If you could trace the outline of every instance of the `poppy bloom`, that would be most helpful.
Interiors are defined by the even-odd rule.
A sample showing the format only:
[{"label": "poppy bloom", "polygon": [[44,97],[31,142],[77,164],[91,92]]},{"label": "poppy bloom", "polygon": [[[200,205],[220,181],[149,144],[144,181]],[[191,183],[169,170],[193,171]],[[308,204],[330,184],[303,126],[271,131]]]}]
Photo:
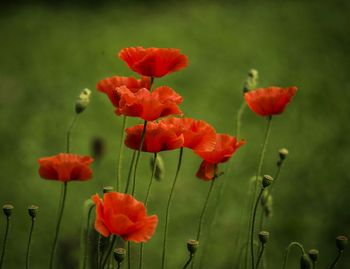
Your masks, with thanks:
[{"label": "poppy bloom", "polygon": [[[142,151],[155,153],[157,152],[176,149],[182,147],[184,143],[184,139],[183,134],[178,134],[174,128],[170,127],[165,124],[161,123],[148,122],[147,125],[143,143]],[[135,150],[139,150],[141,142],[143,129],[143,125],[141,124],[126,129],[126,134],[125,145],[130,148]]]},{"label": "poppy bloom", "polygon": [[226,134],[216,134],[216,144],[214,150],[210,151],[195,151],[196,154],[200,156],[203,160],[198,171],[197,172],[196,176],[204,180],[210,180],[214,179],[217,174],[217,166],[219,163],[223,163],[228,161],[236,150],[242,145],[245,144],[245,140],[237,141],[235,137],[230,136]]},{"label": "poppy bloom", "polygon": [[119,57],[129,66],[129,68],[141,75],[152,77],[162,77],[168,74],[179,70],[187,66],[188,60],[186,56],[180,53],[180,50],[171,48],[154,48],[132,47],[122,49],[119,53]]},{"label": "poppy bloom", "polygon": [[73,181],[71,180],[84,181],[90,179],[92,176],[92,171],[89,166],[93,161],[92,157],[86,156],[82,156],[74,154],[61,153],[51,157],[44,157],[39,159],[38,162],[40,166],[39,169],[39,173],[42,178],[52,180],[56,180],[64,182]]},{"label": "poppy bloom", "polygon": [[120,94],[115,89],[122,86],[126,86],[130,91],[134,93],[143,88],[149,89],[150,87],[150,78],[148,77],[142,77],[139,80],[133,77],[113,76],[100,80],[98,83],[96,87],[98,91],[102,92],[106,94],[113,105],[115,107],[119,107],[119,102],[121,97]]},{"label": "poppy bloom", "polygon": [[103,199],[99,198],[98,194],[92,196],[91,198],[96,205],[96,212],[95,229],[103,236],[107,237],[111,234],[121,236],[124,240],[136,242],[136,243],[148,241],[154,233],[158,222],[158,219],[156,215],[148,216],[144,204],[138,201],[129,194],[114,192],[109,192],[104,194]]},{"label": "poppy bloom", "polygon": [[181,110],[179,109],[178,104],[182,103],[182,97],[169,87],[165,86],[159,87],[152,92],[146,89],[141,89],[135,93],[134,93],[124,86],[115,89],[121,98],[119,103],[119,107],[116,108],[115,113],[118,115],[122,115],[134,117],[139,117],[143,119],[148,121],[152,121],[157,119],[163,117],[174,114],[182,114]]},{"label": "poppy bloom", "polygon": [[214,150],[216,142],[216,133],[214,128],[203,120],[195,120],[191,118],[179,118],[171,117],[160,121],[175,129],[178,134],[183,134],[184,138],[184,143],[183,147],[189,148],[193,150],[204,151],[209,151]]},{"label": "poppy bloom", "polygon": [[279,88],[281,87],[270,87],[266,88],[261,88],[247,92],[246,92],[244,96],[247,103],[251,110],[257,114],[261,116],[270,116],[280,114],[283,112],[286,106],[291,100],[297,91],[297,87]]}]

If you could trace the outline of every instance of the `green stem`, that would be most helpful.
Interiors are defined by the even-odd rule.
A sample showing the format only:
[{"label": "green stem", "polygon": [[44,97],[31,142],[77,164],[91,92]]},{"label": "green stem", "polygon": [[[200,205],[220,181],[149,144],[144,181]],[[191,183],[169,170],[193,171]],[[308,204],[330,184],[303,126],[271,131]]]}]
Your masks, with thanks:
[{"label": "green stem", "polygon": [[109,257],[113,249],[114,243],[115,243],[116,237],[117,236],[113,235],[112,242],[110,244],[109,249],[108,249],[105,257],[102,264],[101,269],[104,269],[107,263]]},{"label": "green stem", "polygon": [[299,248],[303,256],[304,253],[305,255],[305,251],[302,245],[298,242],[291,242],[286,249],[285,252],[284,256],[282,269],[285,269],[287,264],[289,252],[291,248],[291,247],[295,246]]},{"label": "green stem", "polygon": [[[151,190],[154,177],[156,169],[156,165],[157,153],[154,153],[154,159],[152,171],[151,178],[148,187],[145,200],[144,199],[144,204],[146,208],[147,206],[149,197]],[[140,252],[139,265],[139,269],[142,269],[143,267],[143,255],[144,243],[141,243],[140,246]]]},{"label": "green stem", "polygon": [[102,260],[103,256],[102,247],[102,235],[100,234],[98,234],[97,249],[97,268],[100,269],[101,269]]},{"label": "green stem", "polygon": [[192,254],[190,254],[189,258],[186,263],[183,267],[183,269],[186,269],[191,263],[194,255]]},{"label": "green stem", "polygon": [[6,224],[5,234],[3,242],[3,246],[0,262],[0,269],[2,268],[3,263],[6,250],[6,249],[8,234],[10,226],[10,217],[5,218],[7,219]]},{"label": "green stem", "polygon": [[125,191],[123,192],[128,193],[131,180],[133,166],[134,166],[135,159],[137,151],[135,149],[133,152],[132,158],[129,169],[128,176],[126,184]]},{"label": "green stem", "polygon": [[51,253],[50,258],[50,263],[49,268],[52,269],[53,269],[54,259],[55,254],[57,245],[57,243],[59,236],[61,223],[64,210],[65,206],[67,191],[67,182],[64,182],[63,194],[62,198],[62,202],[60,206],[59,214],[56,226],[55,233],[54,241],[53,241]]},{"label": "green stem", "polygon": [[242,118],[244,112],[247,106],[247,104],[244,99],[243,102],[242,102],[240,107],[237,113],[236,130],[236,137],[238,141],[239,139],[241,130],[241,126]]},{"label": "green stem", "polygon": [[139,148],[137,152],[134,169],[133,182],[132,193],[130,193],[134,196],[136,189],[136,183],[137,171],[139,160],[141,153],[141,152],[144,142],[147,126],[147,122],[145,119],[144,123],[141,138],[141,142]]},{"label": "green stem", "polygon": [[117,265],[117,269],[120,269],[121,267],[121,262],[118,262]]},{"label": "green stem", "polygon": [[251,225],[250,240],[251,259],[252,261],[252,269],[256,268],[255,267],[254,258],[254,246],[253,242],[254,238],[254,234],[255,222],[258,205],[261,198],[262,194],[264,190],[264,188],[261,188],[261,189],[255,203],[253,212],[253,216]]},{"label": "green stem", "polygon": [[331,269],[335,268],[342,255],[343,251],[338,251],[338,253],[336,257],[332,263],[329,267],[329,269]]},{"label": "green stem", "polygon": [[31,226],[29,236],[27,247],[26,258],[26,269],[29,269],[29,262],[30,250],[32,235],[34,228],[35,220],[34,216],[32,219],[31,217]]},{"label": "green stem", "polygon": [[127,122],[127,116],[124,116],[122,125],[120,143],[119,152],[117,168],[117,176],[116,187],[116,191],[118,192],[120,187],[122,175],[121,174],[122,169],[122,165],[124,146],[125,133],[125,129]]},{"label": "green stem", "polygon": [[261,246],[261,248],[257,261],[256,265],[256,269],[259,269],[260,262],[262,258],[264,251],[264,249],[265,247],[263,243]]},{"label": "green stem", "polygon": [[311,268],[316,269],[316,262],[314,261],[312,261],[313,267]]},{"label": "green stem", "polygon": [[68,129],[66,136],[66,144],[67,148],[66,149],[67,153],[70,153],[70,137],[72,130],[75,125],[78,118],[79,114],[75,114],[75,115]]},{"label": "green stem", "polygon": [[89,232],[90,222],[92,210],[93,210],[95,206],[94,204],[89,204],[90,208],[89,208],[87,216],[87,220],[86,225],[84,230],[83,228],[83,233],[85,230],[85,236],[83,236],[83,240],[84,240],[82,245],[83,249],[83,255],[82,260],[83,258],[82,265],[82,269],[86,269],[88,254],[89,236]]},{"label": "green stem", "polygon": [[171,189],[170,194],[168,198],[166,210],[165,219],[164,235],[163,242],[162,261],[161,269],[165,269],[166,255],[167,248],[166,250],[167,239],[168,225],[169,219],[169,215],[172,199],[177,181],[178,175],[181,167],[183,152],[183,148],[181,148],[179,154],[179,156],[177,168],[175,176]]},{"label": "green stem", "polygon": [[131,243],[132,242],[128,241],[128,269],[131,269]]}]

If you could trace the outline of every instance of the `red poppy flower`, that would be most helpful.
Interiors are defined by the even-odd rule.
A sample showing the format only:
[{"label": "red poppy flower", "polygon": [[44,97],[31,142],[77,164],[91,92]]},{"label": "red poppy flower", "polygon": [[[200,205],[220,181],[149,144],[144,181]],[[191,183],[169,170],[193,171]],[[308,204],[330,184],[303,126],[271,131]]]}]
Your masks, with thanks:
[{"label": "red poppy flower", "polygon": [[93,161],[92,157],[86,156],[81,156],[74,154],[61,153],[51,157],[44,157],[39,159],[38,162],[40,166],[39,171],[40,176],[45,179],[56,180],[64,182],[73,181],[71,180],[84,181],[90,179],[92,176],[92,171],[89,166]]},{"label": "red poppy flower", "polygon": [[216,134],[216,142],[215,149],[211,151],[195,151],[203,160],[198,171],[196,175],[200,178],[204,180],[210,180],[214,179],[217,172],[217,164],[226,162],[230,159],[233,154],[241,145],[245,144],[245,140],[237,141],[236,138],[226,134]]},{"label": "red poppy flower", "polygon": [[107,237],[111,234],[121,236],[124,240],[136,242],[136,243],[148,241],[154,233],[158,222],[158,219],[156,215],[148,216],[144,204],[138,201],[129,194],[114,192],[109,192],[104,194],[103,200],[99,198],[98,194],[92,196],[91,198],[96,205],[96,212],[95,229],[104,236]]},{"label": "red poppy flower", "polygon": [[160,87],[151,92],[146,89],[142,89],[134,93],[124,86],[123,86],[116,89],[118,93],[121,98],[119,104],[115,111],[117,115],[124,115],[134,117],[139,117],[145,120],[150,121],[173,114],[180,114],[182,113],[178,106],[182,101],[182,97],[169,87],[165,86]]},{"label": "red poppy flower", "polygon": [[[143,144],[142,151],[155,153],[157,152],[176,149],[182,147],[184,143],[184,138],[182,134],[178,134],[175,129],[161,123],[148,122],[147,125]],[[126,129],[127,135],[125,141],[125,145],[130,148],[135,150],[139,150],[140,146],[143,129],[143,125],[137,125]]]},{"label": "red poppy flower", "polygon": [[178,134],[183,134],[184,138],[184,143],[183,147],[189,148],[193,150],[204,151],[209,151],[214,150],[216,142],[216,133],[214,128],[203,120],[195,120],[191,118],[180,118],[170,117],[172,118],[167,118],[161,121],[161,122],[170,126],[175,129]]},{"label": "red poppy flower", "polygon": [[134,93],[143,88],[149,89],[150,87],[150,78],[148,77],[141,77],[141,79],[137,80],[137,79],[133,77],[113,76],[114,77],[110,77],[103,79],[98,82],[97,86],[96,86],[98,91],[105,93],[109,98],[114,107],[119,107],[120,95],[116,90],[117,87],[126,86],[130,91]]},{"label": "red poppy flower", "polygon": [[281,87],[270,87],[266,88],[261,88],[254,90],[246,92],[244,96],[247,103],[251,110],[257,114],[261,116],[270,116],[280,114],[283,112],[286,106],[291,100],[297,91],[297,87],[279,88]]},{"label": "red poppy flower", "polygon": [[134,71],[142,75],[152,77],[161,77],[165,75],[179,70],[187,66],[188,60],[186,56],[180,53],[180,50],[171,48],[154,48],[132,47],[122,49],[119,53],[119,57]]}]

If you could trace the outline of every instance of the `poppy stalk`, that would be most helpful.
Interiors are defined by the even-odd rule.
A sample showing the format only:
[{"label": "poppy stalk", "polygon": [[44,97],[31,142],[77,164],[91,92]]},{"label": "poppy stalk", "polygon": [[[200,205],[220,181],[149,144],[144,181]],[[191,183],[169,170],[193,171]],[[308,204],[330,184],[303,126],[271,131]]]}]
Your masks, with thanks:
[{"label": "poppy stalk", "polygon": [[168,199],[167,204],[165,218],[165,224],[164,231],[163,244],[162,259],[161,268],[164,269],[165,267],[166,260],[167,234],[168,230],[169,214],[173,195],[177,181],[180,169],[181,169],[181,166],[183,154],[183,147],[181,147],[179,151],[179,156],[177,168],[176,172],[171,189]]},{"label": "poppy stalk", "polygon": [[301,253],[301,255],[304,255],[306,253],[303,246],[298,242],[291,242],[286,249],[285,252],[283,260],[283,264],[282,269],[285,269],[287,264],[289,252],[292,247],[294,246],[300,249]]},{"label": "poppy stalk", "polygon": [[12,214],[13,208],[13,206],[11,205],[4,205],[3,207],[3,211],[6,217],[6,225],[4,238],[3,242],[3,246],[0,261],[0,269],[2,268],[3,263],[5,255],[7,243],[7,240],[10,227],[10,219]]},{"label": "poppy stalk", "polygon": [[86,269],[87,263],[88,254],[89,238],[90,223],[92,211],[96,205],[92,203],[91,199],[89,199],[85,201],[84,206],[84,214],[86,217],[86,223],[84,223],[82,231],[81,242],[82,254],[80,262],[81,265],[82,263],[82,269]]},{"label": "poppy stalk", "polygon": [[124,132],[127,122],[127,116],[123,116],[123,121],[121,131],[121,136],[120,143],[118,160],[117,169],[117,174],[116,187],[116,191],[119,191],[121,179],[122,177],[121,173],[122,169],[122,163],[124,147],[125,131]]},{"label": "poppy stalk", "polygon": [[36,218],[37,210],[38,212],[38,207],[33,205],[28,208],[28,212],[31,218],[31,225],[28,242],[27,246],[26,259],[26,269],[29,269],[29,263],[30,249],[31,245],[32,235],[34,228],[34,226]]}]

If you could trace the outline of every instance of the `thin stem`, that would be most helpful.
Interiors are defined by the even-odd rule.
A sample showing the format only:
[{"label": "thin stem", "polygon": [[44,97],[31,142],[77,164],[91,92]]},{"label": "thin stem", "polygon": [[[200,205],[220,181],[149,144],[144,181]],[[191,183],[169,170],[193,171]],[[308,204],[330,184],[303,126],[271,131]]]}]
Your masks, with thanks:
[{"label": "thin stem", "polygon": [[260,262],[262,258],[264,252],[265,246],[265,244],[262,244],[261,246],[261,250],[260,250],[256,265],[256,269],[259,269]]},{"label": "thin stem", "polygon": [[126,184],[125,191],[123,192],[128,193],[131,180],[132,172],[134,164],[137,151],[135,149],[133,152],[132,158],[129,169],[128,176]]},{"label": "thin stem", "polygon": [[285,269],[287,264],[289,252],[291,248],[291,247],[295,246],[299,248],[301,252],[302,255],[305,254],[305,251],[302,245],[298,242],[291,242],[286,249],[285,252],[284,256],[282,269]]},{"label": "thin stem", "polygon": [[54,256],[56,251],[57,243],[59,236],[61,223],[64,210],[65,206],[67,191],[67,182],[64,182],[63,194],[62,198],[62,202],[60,206],[59,214],[57,222],[55,231],[55,235],[52,247],[50,258],[50,264],[49,268],[52,269],[53,267],[54,260]]},{"label": "thin stem", "polygon": [[90,204],[90,208],[89,208],[87,216],[87,220],[85,228],[85,233],[83,246],[83,257],[82,268],[85,269],[86,267],[86,263],[88,256],[88,251],[89,239],[89,235],[90,221],[92,210],[93,210],[95,206],[94,204]]},{"label": "thin stem", "polygon": [[135,163],[134,169],[133,182],[132,193],[130,194],[134,195],[135,194],[136,186],[136,181],[137,171],[139,160],[141,153],[141,152],[144,142],[147,126],[147,121],[145,120],[144,122],[143,129],[141,137],[141,141],[140,146],[137,152]]},{"label": "thin stem", "polygon": [[343,251],[339,250],[337,255],[333,262],[332,263],[328,268],[331,269],[335,268],[342,255]]},{"label": "thin stem", "polygon": [[192,261],[194,255],[192,254],[190,254],[189,258],[183,268],[184,269],[185,269],[189,266],[187,265],[190,265]]},{"label": "thin stem", "polygon": [[73,127],[74,127],[79,116],[80,115],[76,113],[68,129],[66,136],[66,144],[67,148],[66,149],[67,153],[70,153],[70,137]]},{"label": "thin stem", "polygon": [[29,269],[29,262],[30,250],[32,235],[34,229],[35,219],[33,216],[31,219],[31,226],[29,236],[27,247],[26,258],[26,269]]},{"label": "thin stem", "polygon": [[121,182],[122,174],[121,176],[122,167],[122,163],[124,147],[125,131],[124,132],[127,122],[127,116],[124,116],[122,125],[121,134],[120,144],[118,160],[117,169],[117,174],[116,187],[116,191],[119,191],[120,186]]},{"label": "thin stem", "polygon": [[0,269],[2,268],[3,263],[6,250],[7,241],[9,229],[10,227],[10,217],[7,217],[6,220],[6,226],[4,238],[3,242],[3,246],[0,262]]},{"label": "thin stem", "polygon": [[164,235],[163,242],[162,262],[161,268],[164,269],[165,267],[166,258],[166,254],[167,248],[166,250],[167,239],[168,225],[169,219],[169,215],[172,199],[177,181],[178,175],[181,167],[183,152],[183,148],[181,148],[179,154],[179,156],[177,168],[175,176],[171,189],[170,194],[168,198],[166,210],[165,219]]},{"label": "thin stem", "polygon": [[316,262],[314,261],[312,261],[312,268],[315,269],[316,269]]},{"label": "thin stem", "polygon": [[262,194],[264,190],[262,187],[257,198],[254,206],[252,222],[251,226],[250,239],[250,248],[251,252],[252,268],[253,269],[255,268],[254,259],[254,244],[253,246],[254,234],[255,222],[258,205],[261,198]]},{"label": "thin stem", "polygon": [[102,250],[102,235],[100,234],[98,234],[97,249],[97,268],[100,269],[101,267],[103,255]]},{"label": "thin stem", "polygon": [[121,267],[121,262],[117,262],[117,269],[120,269]]},{"label": "thin stem", "polygon": [[128,241],[128,269],[131,269],[131,243],[132,242]]},{"label": "thin stem", "polygon": [[113,235],[112,242],[110,244],[109,248],[106,253],[105,259],[104,259],[102,264],[101,269],[104,269],[107,263],[109,257],[112,251],[116,238],[117,237]]},{"label": "thin stem", "polygon": [[[146,208],[147,206],[149,197],[151,190],[154,177],[156,169],[156,165],[157,153],[154,153],[154,159],[152,171],[151,178],[148,187],[145,200],[144,199],[144,204]],[[143,255],[144,243],[141,243],[140,246],[140,250],[139,265],[139,269],[142,269],[143,267]]]},{"label": "thin stem", "polygon": [[241,127],[242,117],[245,110],[247,106],[247,104],[244,99],[243,102],[242,102],[240,107],[237,113],[236,128],[236,136],[237,140],[239,139],[241,131]]}]

